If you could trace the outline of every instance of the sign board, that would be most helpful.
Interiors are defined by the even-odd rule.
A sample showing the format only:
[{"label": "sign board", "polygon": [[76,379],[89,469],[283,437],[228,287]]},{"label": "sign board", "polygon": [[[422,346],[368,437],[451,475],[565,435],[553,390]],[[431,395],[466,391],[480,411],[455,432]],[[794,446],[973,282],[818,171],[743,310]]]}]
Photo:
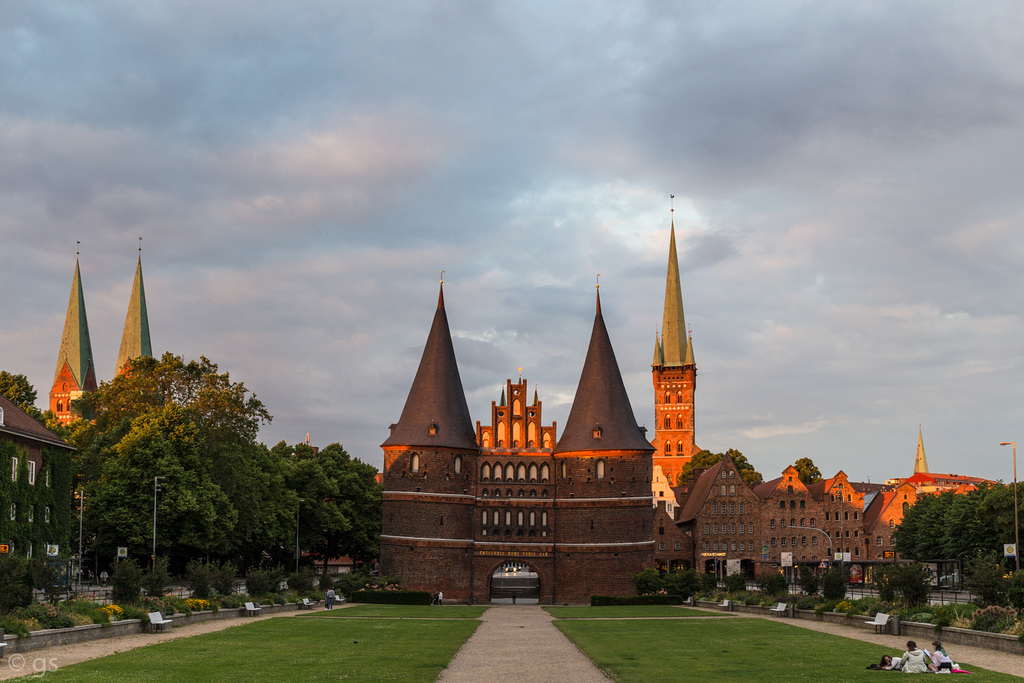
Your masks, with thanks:
[{"label": "sign board", "polygon": [[835,552],[834,555],[834,560],[844,562],[851,562],[851,553],[847,552]]},{"label": "sign board", "polygon": [[1017,555],[1016,544],[1004,544],[1004,557],[1016,557]]},{"label": "sign board", "polygon": [[786,567],[793,567],[793,554],[790,552],[781,552],[781,566]]},{"label": "sign board", "polygon": [[126,559],[128,556],[128,547],[117,547],[117,559]]},{"label": "sign board", "polygon": [[768,558],[769,549],[768,546],[762,546],[761,549],[762,560],[767,560]]},{"label": "sign board", "polygon": [[819,569],[827,569],[828,567],[828,561],[824,559],[819,563]]},{"label": "sign board", "polygon": [[8,554],[10,551],[10,546],[7,544],[0,544],[0,554]]},{"label": "sign board", "polygon": [[733,575],[741,573],[741,559],[728,559],[726,562],[726,575]]},{"label": "sign board", "polygon": [[863,583],[863,567],[859,564],[854,564],[850,566],[849,579],[850,584],[856,584]]},{"label": "sign board", "polygon": [[59,553],[59,546],[55,544],[46,544],[46,553],[47,557],[57,557]]},{"label": "sign board", "polygon": [[883,559],[895,559],[896,554],[895,551],[883,551]]}]

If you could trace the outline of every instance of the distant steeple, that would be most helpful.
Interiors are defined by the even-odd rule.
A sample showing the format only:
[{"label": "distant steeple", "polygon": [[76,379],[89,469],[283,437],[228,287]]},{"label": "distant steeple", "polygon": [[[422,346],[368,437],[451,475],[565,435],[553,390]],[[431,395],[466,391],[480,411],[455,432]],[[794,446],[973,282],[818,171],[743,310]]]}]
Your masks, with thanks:
[{"label": "distant steeple", "polygon": [[667,367],[679,367],[688,363],[693,364],[692,351],[688,344],[683,306],[673,219],[670,232],[670,246],[667,273],[661,342],[662,366]]},{"label": "distant steeple", "polygon": [[80,397],[83,392],[95,389],[97,385],[83,290],[78,259],[76,264],[66,317],[50,397],[50,409],[55,412],[62,423],[70,422],[75,416],[70,411],[70,402]]},{"label": "distant steeple", "polygon": [[557,453],[591,450],[629,450],[650,452],[654,450],[636,422],[615,357],[601,311],[600,297],[598,292],[595,319],[590,343],[578,386],[563,433],[552,452]]},{"label": "distant steeple", "polygon": [[920,425],[919,427],[919,436],[916,456],[914,469],[914,473],[929,473],[929,470],[926,458],[925,451],[923,444],[923,436]]},{"label": "distant steeple", "polygon": [[536,388],[535,389],[532,405],[537,406],[538,404],[538,392]]},{"label": "distant steeple", "polygon": [[478,449],[477,442],[457,364],[444,305],[442,284],[438,299],[438,305],[418,369],[400,418],[383,446],[410,446]]},{"label": "distant steeple", "polygon": [[119,376],[123,372],[128,361],[145,356],[152,357],[152,350],[146,300],[141,265],[141,253],[138,262],[132,291],[117,360],[115,374]]},{"label": "distant steeple", "polygon": [[660,339],[656,334],[656,339],[652,363],[652,366],[664,366],[664,355]]},{"label": "distant steeple", "polygon": [[502,389],[499,406],[501,407],[505,407],[507,406],[505,390],[503,387]]}]

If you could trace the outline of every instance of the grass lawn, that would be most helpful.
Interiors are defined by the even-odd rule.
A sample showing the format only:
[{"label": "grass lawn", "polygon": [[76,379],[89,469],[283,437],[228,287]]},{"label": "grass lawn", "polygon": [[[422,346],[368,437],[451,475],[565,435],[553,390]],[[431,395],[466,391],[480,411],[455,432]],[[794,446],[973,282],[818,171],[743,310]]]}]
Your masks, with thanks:
[{"label": "grass lawn", "polygon": [[320,617],[401,618],[451,619],[477,619],[487,610],[488,606],[466,606],[452,605],[444,606],[359,604],[341,609],[327,610],[310,612],[307,616]]},{"label": "grass lawn", "polygon": [[162,643],[70,666],[45,674],[48,681],[122,681],[331,681],[342,680],[369,681],[392,680],[433,682],[481,622],[474,619],[399,619],[275,618],[231,628],[221,631]]},{"label": "grass lawn", "polygon": [[[619,682],[689,679],[706,680],[869,681],[892,680],[901,673],[864,670],[867,665],[878,662],[882,654],[901,655],[903,648],[889,650],[875,645],[766,620],[736,618],[731,619],[635,621],[573,620],[556,620],[554,624],[614,680]],[[973,673],[971,681],[1012,681],[1021,679],[1010,675],[985,671],[968,662],[959,662]]]},{"label": "grass lawn", "polygon": [[725,613],[710,612],[675,606],[665,605],[642,605],[624,606],[603,606],[599,607],[585,606],[573,606],[563,607],[559,606],[545,607],[545,610],[557,619],[586,618],[632,618],[655,617],[724,617]]}]

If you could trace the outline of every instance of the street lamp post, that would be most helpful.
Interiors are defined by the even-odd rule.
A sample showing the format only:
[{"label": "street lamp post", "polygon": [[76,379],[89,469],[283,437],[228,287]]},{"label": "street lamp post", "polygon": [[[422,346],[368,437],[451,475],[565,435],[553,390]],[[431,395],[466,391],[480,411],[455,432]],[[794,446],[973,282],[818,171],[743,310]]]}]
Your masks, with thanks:
[{"label": "street lamp post", "polygon": [[297,574],[299,570],[300,549],[299,548],[299,514],[301,506],[305,499],[299,498],[296,513],[296,539],[295,562],[295,570]]},{"label": "street lamp post", "polygon": [[1018,507],[1017,481],[1016,470],[1015,441],[1010,442],[1000,442],[1001,446],[1011,445],[1013,453],[1014,500],[1014,511],[1015,553],[1016,571],[1020,570],[1019,526]]},{"label": "street lamp post", "polygon": [[156,546],[156,535],[157,513],[157,493],[162,490],[159,485],[159,482],[167,478],[163,476],[154,476],[154,492],[153,497],[154,501],[153,506],[153,536],[152,545],[151,568],[155,570]]},{"label": "street lamp post", "polygon": [[78,597],[81,597],[82,568],[83,536],[83,515],[85,496],[84,487],[81,487],[79,495],[79,520],[80,524],[79,533],[78,573]]}]

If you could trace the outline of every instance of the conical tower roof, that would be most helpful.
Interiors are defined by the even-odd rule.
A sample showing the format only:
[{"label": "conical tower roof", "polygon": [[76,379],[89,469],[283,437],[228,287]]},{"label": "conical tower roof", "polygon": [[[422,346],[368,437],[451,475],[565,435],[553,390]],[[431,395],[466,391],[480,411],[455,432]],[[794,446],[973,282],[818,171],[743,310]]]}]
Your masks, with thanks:
[{"label": "conical tower roof", "polygon": [[83,290],[81,281],[79,265],[77,260],[60,348],[56,365],[54,384],[56,384],[64,365],[67,364],[80,389],[87,389],[87,383],[95,384],[95,372]]},{"label": "conical tower roof", "polygon": [[598,293],[596,314],[590,343],[578,387],[562,435],[553,452],[557,453],[594,450],[629,450],[650,452],[654,450],[637,424],[622,379],[603,318]]},{"label": "conical tower roof", "polygon": [[388,439],[381,445],[396,446],[439,447],[477,449],[475,434],[459,373],[444,305],[442,284],[438,305],[418,369],[400,418]]},{"label": "conical tower roof", "polygon": [[116,365],[115,374],[120,375],[128,361],[145,356],[152,357],[152,351],[147,309],[141,265],[141,257],[139,257],[135,277]]},{"label": "conical tower roof", "polygon": [[673,220],[670,235],[670,246],[667,273],[661,342],[663,358],[663,367],[677,367],[686,364],[687,354],[687,341],[685,320],[682,297]]},{"label": "conical tower roof", "polygon": [[923,444],[923,436],[920,426],[919,428],[919,436],[916,456],[914,469],[914,473],[928,473],[929,471]]}]

